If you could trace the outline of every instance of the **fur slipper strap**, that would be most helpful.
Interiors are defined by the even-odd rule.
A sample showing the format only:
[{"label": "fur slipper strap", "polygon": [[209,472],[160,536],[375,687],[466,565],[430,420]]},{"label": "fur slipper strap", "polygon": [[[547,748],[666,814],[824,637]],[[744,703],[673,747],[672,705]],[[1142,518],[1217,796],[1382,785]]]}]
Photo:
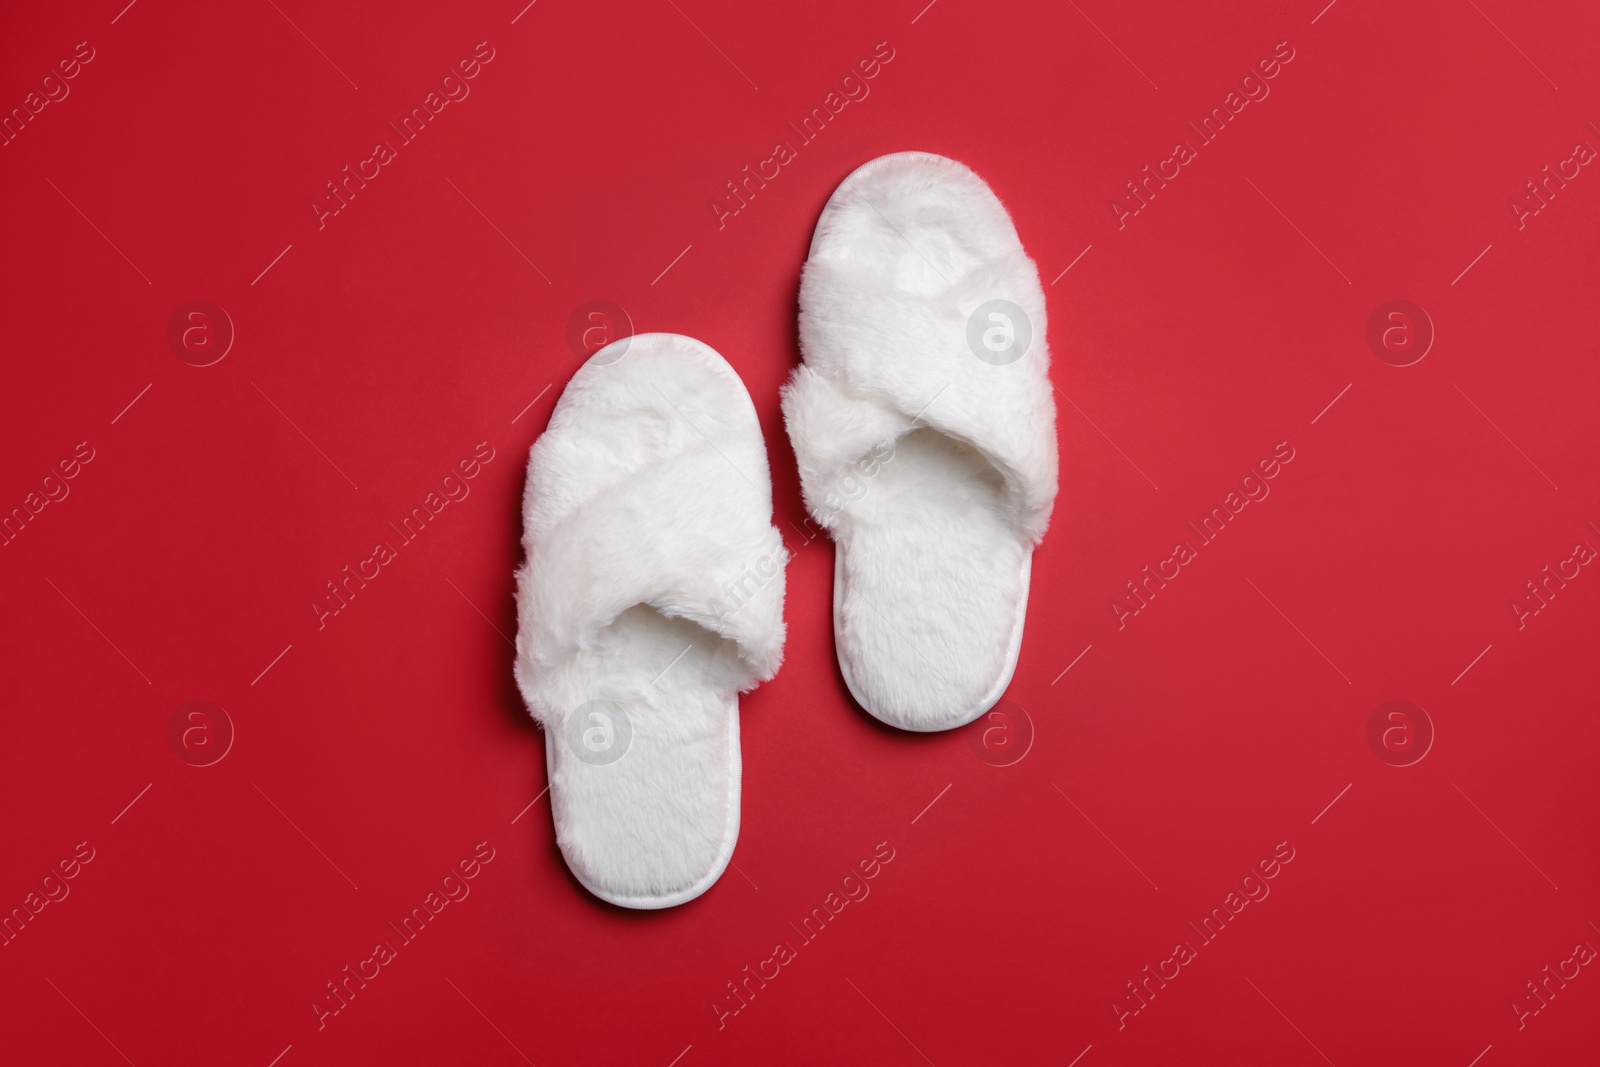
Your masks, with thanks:
[{"label": "fur slipper strap", "polygon": [[1006,481],[1008,511],[1020,536],[1036,542],[1043,535],[1057,488],[1057,459],[1044,300],[1034,263],[1020,250],[992,260],[933,297],[912,294],[864,264],[816,257],[807,263],[801,333],[810,339],[801,371],[787,389],[786,406],[808,506],[819,522],[832,527],[852,479],[871,476],[872,466],[892,454],[895,437],[927,426],[978,449]]},{"label": "fur slipper strap", "polygon": [[[784,546],[769,517],[768,491],[753,484],[735,463],[747,457],[727,454],[730,444],[721,451],[707,443],[647,467],[584,501],[540,534],[530,552],[531,588],[523,593],[531,602],[523,618],[533,626],[528,650],[540,671],[550,671],[628,608],[645,603],[667,616],[687,619],[733,642],[746,675],[739,685],[741,691],[772,677],[781,662],[784,631],[782,619]],[[715,513],[683,502],[709,499],[721,503]],[[746,463],[751,469],[764,471],[764,464]]]}]

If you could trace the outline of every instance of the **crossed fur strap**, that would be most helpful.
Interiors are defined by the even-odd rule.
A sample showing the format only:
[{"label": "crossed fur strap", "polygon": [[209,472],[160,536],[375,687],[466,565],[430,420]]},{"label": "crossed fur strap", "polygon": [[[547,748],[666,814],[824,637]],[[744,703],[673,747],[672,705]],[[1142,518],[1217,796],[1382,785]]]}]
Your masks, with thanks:
[{"label": "crossed fur strap", "polygon": [[[599,631],[631,607],[645,603],[667,616],[687,619],[735,643],[749,677],[738,686],[743,689],[772,677],[781,661],[784,548],[770,521],[770,489],[764,489],[765,465],[749,461],[749,451],[723,441],[719,449],[707,442],[644,468],[589,497],[538,533],[529,548],[530,589],[521,610],[525,628],[531,624],[531,639],[523,650],[540,671],[549,671],[581,647],[587,647]],[[757,479],[744,472],[743,466],[760,473]]]},{"label": "crossed fur strap", "polygon": [[[802,289],[801,336],[806,360],[785,389],[784,408],[797,454],[808,510],[829,529],[837,527],[841,483],[898,437],[921,426],[930,427],[979,450],[1001,474],[1007,490],[1007,505],[1019,533],[1036,541],[1043,535],[1056,490],[1057,461],[1044,302],[1034,264],[1019,250],[990,260],[935,297],[913,295],[860,265],[829,259],[809,260]],[[1017,360],[999,366],[980,357],[969,342],[969,320],[994,299],[1006,301],[1022,311],[1022,320],[1009,325],[1029,331],[1028,345]]]}]

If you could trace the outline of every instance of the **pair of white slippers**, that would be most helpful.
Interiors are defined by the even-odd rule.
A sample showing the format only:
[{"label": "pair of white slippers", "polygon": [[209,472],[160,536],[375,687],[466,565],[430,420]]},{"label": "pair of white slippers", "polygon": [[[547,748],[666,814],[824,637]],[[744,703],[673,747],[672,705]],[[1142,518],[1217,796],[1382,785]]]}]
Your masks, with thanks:
[{"label": "pair of white slippers", "polygon": [[[1057,451],[1043,289],[1006,211],[982,179],[957,162],[922,152],[877,158],[854,172],[828,201],[816,230],[801,284],[799,328],[803,362],[783,391],[783,409],[809,514],[835,539],[834,626],[839,663],[856,702],[878,719],[905,730],[938,731],[970,723],[994,705],[1012,678],[1020,648],[1033,547],[1044,534],[1057,487]],[[785,546],[772,521],[771,479],[762,433],[751,399],[733,369],[711,348],[686,336],[658,333],[633,336],[597,351],[575,375],[531,453],[524,502],[526,563],[518,574],[517,682],[544,734],[556,837],[572,873],[596,897],[627,908],[663,908],[693,899],[715,882],[730,861],[739,828],[741,767],[737,696],[774,676],[782,660]]]}]

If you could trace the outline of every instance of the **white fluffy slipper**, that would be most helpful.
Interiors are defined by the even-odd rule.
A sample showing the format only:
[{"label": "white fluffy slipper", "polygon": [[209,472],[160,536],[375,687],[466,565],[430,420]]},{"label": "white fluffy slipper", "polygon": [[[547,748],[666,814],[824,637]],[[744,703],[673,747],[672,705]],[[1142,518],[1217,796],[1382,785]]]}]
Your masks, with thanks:
[{"label": "white fluffy slipper", "polygon": [[601,349],[574,375],[531,453],[523,507],[527,561],[518,574],[517,684],[544,731],[556,838],[572,872],[596,897],[629,908],[665,908],[697,897],[717,879],[730,861],[738,831],[741,769],[737,695],[774,676],[782,659],[785,548],[772,522],[770,476],[762,433],[750,398],[734,371],[712,348],[673,334],[642,334]]},{"label": "white fluffy slipper", "polygon": [[1057,487],[1057,450],[1044,299],[1038,276],[1003,205],[979,176],[953,160],[922,152],[881,156],[855,171],[829,199],[816,229],[800,290],[799,336],[804,361],[784,389],[783,408],[809,512],[836,540],[834,627],[841,672],[857,701],[878,719],[910,731],[943,730],[971,722],[997,702],[1014,673],[1021,640],[1033,547],[1045,532]]}]

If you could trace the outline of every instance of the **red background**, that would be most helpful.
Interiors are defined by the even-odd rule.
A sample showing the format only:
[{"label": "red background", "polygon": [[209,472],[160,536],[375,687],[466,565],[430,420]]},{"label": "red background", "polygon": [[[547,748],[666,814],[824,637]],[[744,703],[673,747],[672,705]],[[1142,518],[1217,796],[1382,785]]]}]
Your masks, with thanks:
[{"label": "red background", "polygon": [[[464,3],[330,11],[296,0],[229,5],[111,2],[11,7],[0,42],[0,103],[9,110],[84,39],[96,56],[0,153],[6,241],[0,504],[9,513],[83,440],[96,457],[0,553],[5,616],[1,908],[18,908],[80,841],[95,858],[0,951],[7,1060],[86,1063],[468,1063],[1399,1064],[1575,1064],[1595,1061],[1600,977],[1587,966],[1520,1029],[1512,1000],[1583,941],[1600,948],[1594,656],[1600,583],[1587,567],[1521,628],[1508,602],[1582,540],[1600,548],[1594,302],[1600,179],[1586,167],[1520,228],[1508,201],[1581,140],[1599,147],[1594,6],[1477,2],[1194,5],[899,3]],[[664,913],[625,913],[587,897],[563,868],[549,819],[542,746],[510,680],[523,458],[580,358],[565,340],[574,309],[600,298],[625,308],[635,327],[703,338],[743,375],[767,432],[779,525],[790,539],[787,664],[743,705],[744,819],[733,868],[701,899]],[[850,703],[832,659],[830,545],[794,533],[804,516],[776,392],[794,364],[797,277],[820,205],[867,158],[911,148],[970,164],[1005,200],[1048,288],[1060,412],[1061,496],[1040,552],[1010,719],[925,738],[880,728]],[[424,534],[320,630],[309,604],[483,440],[496,457]],[[1111,600],[1284,440],[1296,457],[1215,542],[1120,630]],[[310,202],[483,40],[495,51],[469,88],[320,231]],[[1122,230],[1109,202],[1284,40],[1296,58]],[[795,160],[720,228],[711,201],[885,40],[895,57]],[[484,840],[496,858],[323,1029],[311,1003]],[[712,1004],[882,841],[896,858],[720,1030]],[[1394,298],[1425,308],[1438,336],[1421,363],[1392,367],[1367,346],[1367,317]],[[173,309],[200,298],[225,308],[237,337],[220,363],[191,367],[166,342]],[[1420,763],[1389,766],[1367,742],[1368,717],[1391,698],[1422,706],[1438,736]],[[167,738],[174,711],[192,699],[220,704],[237,734],[220,763],[191,767]],[[1211,945],[1190,930],[1282,841],[1296,856]],[[1112,1002],[1183,939],[1199,956],[1121,1027]],[[971,733],[1022,734],[1024,713],[1036,736],[1020,762],[986,763]]]}]

